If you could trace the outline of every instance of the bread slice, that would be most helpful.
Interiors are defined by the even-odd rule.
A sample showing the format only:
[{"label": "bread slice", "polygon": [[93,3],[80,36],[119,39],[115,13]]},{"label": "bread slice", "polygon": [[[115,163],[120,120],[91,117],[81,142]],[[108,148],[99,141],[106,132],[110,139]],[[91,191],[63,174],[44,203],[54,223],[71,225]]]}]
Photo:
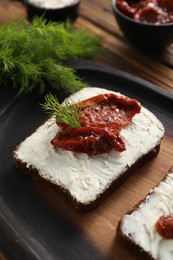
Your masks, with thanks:
[{"label": "bread slice", "polygon": [[154,188],[150,192],[142,202],[135,206],[133,210],[123,216],[117,227],[117,236],[120,241],[132,251],[133,251],[136,256],[135,260],[136,259],[169,260],[173,260],[173,239],[166,239],[159,234],[156,229],[155,225],[159,217],[173,213],[173,166],[169,171],[164,179]]},{"label": "bread slice", "polygon": [[[52,184],[66,196],[72,205],[81,210],[87,211],[94,207],[116,188],[138,167],[145,163],[157,154],[159,150],[161,140],[164,134],[164,128],[160,121],[148,110],[142,107],[141,112],[134,116],[130,125],[122,129],[120,134],[126,145],[126,151],[121,152],[117,152],[113,149],[108,153],[90,156],[86,154],[81,154],[61,149],[54,150],[53,146],[50,144],[50,140],[54,137],[58,130],[58,126],[55,124],[48,128],[51,123],[52,117],[46,123],[41,126],[30,136],[23,141],[16,149],[13,154],[16,167],[34,176],[37,176]],[[76,102],[99,94],[113,92],[105,89],[88,87],[72,95],[69,99]]]}]

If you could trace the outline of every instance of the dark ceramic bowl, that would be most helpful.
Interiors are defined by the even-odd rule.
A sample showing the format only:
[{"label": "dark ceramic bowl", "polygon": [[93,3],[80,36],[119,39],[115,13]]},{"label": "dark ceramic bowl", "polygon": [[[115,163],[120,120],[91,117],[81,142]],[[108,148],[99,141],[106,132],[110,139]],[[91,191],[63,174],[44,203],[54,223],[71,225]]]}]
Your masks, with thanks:
[{"label": "dark ceramic bowl", "polygon": [[158,25],[150,23],[145,23],[136,21],[132,18],[129,17],[125,15],[117,8],[116,4],[116,0],[112,0],[112,4],[114,15],[120,28],[129,42],[136,46],[139,49],[146,51],[151,51],[155,52],[158,51],[162,51],[166,46],[172,42],[173,42],[173,23],[158,24]]},{"label": "dark ceramic bowl", "polygon": [[51,21],[56,22],[63,22],[67,19],[69,19],[73,22],[75,21],[78,16],[78,15],[80,0],[76,0],[76,2],[68,6],[63,7],[59,8],[46,8],[40,7],[32,3],[31,4],[29,0],[25,0],[24,2],[26,7],[27,15],[28,20],[31,21],[35,17],[43,17],[47,22]]}]

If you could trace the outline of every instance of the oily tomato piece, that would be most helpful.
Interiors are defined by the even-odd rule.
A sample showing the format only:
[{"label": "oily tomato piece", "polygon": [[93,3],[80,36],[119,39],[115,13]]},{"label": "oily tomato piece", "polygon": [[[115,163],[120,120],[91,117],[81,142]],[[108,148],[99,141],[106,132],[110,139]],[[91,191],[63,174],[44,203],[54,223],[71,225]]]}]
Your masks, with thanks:
[{"label": "oily tomato piece", "polygon": [[125,145],[123,141],[118,134],[115,133],[109,130],[110,129],[95,127],[80,127],[82,128],[78,128],[67,130],[63,130],[57,133],[57,135],[53,138],[51,142],[53,146],[61,148],[64,148],[69,151],[74,151],[80,153],[85,153],[93,155],[108,152],[113,148],[117,151],[121,152],[125,150]]},{"label": "oily tomato piece", "polygon": [[158,0],[158,4],[163,7],[168,11],[173,11],[173,1],[171,0]]},{"label": "oily tomato piece", "polygon": [[170,215],[164,215],[160,217],[156,223],[156,229],[157,231],[163,238],[168,239],[173,239],[173,214],[168,214]]},{"label": "oily tomato piece", "polygon": [[[117,131],[123,127],[124,127],[129,124],[132,118],[135,114],[140,112],[141,106],[137,100],[122,96],[113,94],[114,93],[109,93],[107,94],[101,94],[88,99],[84,100],[81,102],[76,104],[77,107],[81,106],[80,122],[81,126],[91,126],[104,127],[108,127]],[[59,122],[56,123],[62,128],[65,129],[69,128],[69,125]]]},{"label": "oily tomato piece", "polygon": [[132,6],[133,5],[130,5],[127,1],[123,0],[117,0],[116,4],[119,10],[124,14],[129,17],[134,18],[135,13],[137,12],[137,8]]},{"label": "oily tomato piece", "polygon": [[[119,96],[111,93],[107,94],[105,94],[99,95],[94,98],[89,99],[83,102],[82,107],[80,118],[80,122],[82,126],[91,126],[108,127],[117,131],[123,127],[124,127],[129,124],[130,121],[134,114],[139,112],[140,110],[140,106],[138,102],[136,100],[128,98],[123,96]],[[90,105],[88,107],[88,104],[92,104]]]},{"label": "oily tomato piece", "polygon": [[172,23],[173,21],[173,1],[171,0],[117,0],[116,5],[119,10],[124,14],[129,17],[134,19],[134,20],[147,23],[158,24]]},{"label": "oily tomato piece", "polygon": [[79,153],[98,154],[108,152],[113,148],[117,151],[121,152],[126,149],[124,142],[119,135],[120,130],[124,127],[130,124],[132,118],[135,114],[140,112],[141,107],[139,103],[135,99],[131,99],[127,97],[121,96],[110,93],[108,94],[101,94],[85,100],[81,102],[76,104],[76,108],[80,106],[80,114],[79,119],[81,127],[70,129],[68,124],[65,124],[61,122],[57,122],[61,129],[53,139],[51,142],[55,148],[59,147],[70,151],[81,152]]}]

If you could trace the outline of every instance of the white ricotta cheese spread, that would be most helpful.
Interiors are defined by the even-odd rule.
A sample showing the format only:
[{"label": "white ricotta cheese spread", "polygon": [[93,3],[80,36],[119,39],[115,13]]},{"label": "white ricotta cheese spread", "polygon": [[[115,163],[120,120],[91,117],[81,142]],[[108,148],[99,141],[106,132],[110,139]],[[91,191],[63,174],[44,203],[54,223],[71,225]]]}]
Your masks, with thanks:
[{"label": "white ricotta cheese spread", "polygon": [[[50,140],[54,137],[58,130],[58,126],[55,124],[48,128],[52,120],[53,119],[48,120],[45,124],[38,128],[37,131],[21,143],[16,153],[16,158],[24,162],[26,162],[28,167],[33,166],[39,171],[40,176],[58,185],[62,186],[69,191],[74,198],[79,202],[87,204],[96,199],[99,194],[104,192],[111,182],[115,180],[141,157],[151,151],[155,146],[159,144],[164,134],[164,129],[161,123],[153,114],[143,107],[142,107],[141,112],[133,117],[132,122],[129,126],[121,130],[120,134],[125,142],[126,146],[126,151],[119,153],[112,149],[109,153],[91,156],[85,154],[81,154],[61,149],[54,150],[53,146],[50,144]],[[76,102],[103,93],[112,92],[107,90],[98,88],[85,88],[71,96],[70,99]]]},{"label": "white ricotta cheese spread", "polygon": [[28,2],[38,7],[46,9],[56,9],[65,7],[74,5],[75,4],[80,1],[78,0],[29,0]]},{"label": "white ricotta cheese spread", "polygon": [[173,172],[170,172],[164,181],[160,182],[160,184],[152,190],[150,194],[146,197],[145,201],[134,211],[129,215],[125,215],[123,219],[122,226],[122,230],[124,234],[132,239],[137,244],[142,247],[145,251],[150,253],[154,259],[165,260],[173,260],[173,239],[165,239],[157,232],[155,228],[155,224],[160,216],[165,215],[169,215],[167,214],[173,213]]}]

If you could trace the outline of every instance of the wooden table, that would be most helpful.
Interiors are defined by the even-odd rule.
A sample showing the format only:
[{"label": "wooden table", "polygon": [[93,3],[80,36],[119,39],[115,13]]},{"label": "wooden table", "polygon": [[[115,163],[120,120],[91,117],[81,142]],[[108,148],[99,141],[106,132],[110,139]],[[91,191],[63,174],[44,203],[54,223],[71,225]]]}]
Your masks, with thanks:
[{"label": "wooden table", "polygon": [[[162,147],[158,156],[155,160],[150,162],[132,176],[126,182],[99,207],[88,214],[83,215],[67,210],[65,214],[77,222],[79,226],[86,235],[101,253],[106,256],[106,259],[110,259],[127,260],[134,259],[127,250],[123,248],[115,241],[116,227],[119,220],[124,213],[131,208],[148,193],[150,189],[160,181],[173,162],[173,149],[169,148],[171,143],[173,148],[173,142],[172,137],[166,136],[163,141]],[[173,44],[169,46],[163,54],[145,54],[138,51],[133,47],[128,44],[117,24],[114,17],[111,4],[111,0],[81,0],[80,11],[79,17],[74,24],[79,27],[84,27],[96,34],[103,36],[103,45],[107,51],[97,58],[97,62],[106,65],[120,69],[153,83],[171,93],[173,93]],[[2,23],[13,18],[17,19],[19,17],[26,14],[24,5],[19,1],[0,0],[0,22]],[[64,210],[63,206],[61,205],[62,210]],[[2,257],[0,253],[0,258]]]},{"label": "wooden table", "polygon": [[[97,0],[81,0],[80,11],[80,15],[75,24],[80,27],[84,27],[96,34],[103,36],[103,44],[107,51],[105,54],[96,59],[101,63],[112,66],[138,76],[151,82],[169,91],[173,91],[173,44],[166,49],[164,53],[160,54],[143,54],[131,46],[129,44],[124,37],[117,24],[114,17],[112,10],[111,0],[105,0],[101,1]],[[25,8],[23,4],[19,1],[15,1],[1,0],[0,5],[0,21],[1,23],[10,19],[17,18],[22,15],[26,15]]]}]

